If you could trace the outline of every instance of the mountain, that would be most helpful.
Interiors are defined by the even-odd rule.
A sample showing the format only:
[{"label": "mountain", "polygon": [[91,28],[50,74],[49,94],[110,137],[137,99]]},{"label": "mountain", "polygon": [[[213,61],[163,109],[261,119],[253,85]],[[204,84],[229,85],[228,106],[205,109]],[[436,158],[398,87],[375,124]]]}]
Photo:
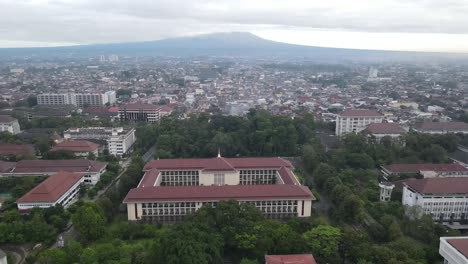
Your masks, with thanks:
[{"label": "mountain", "polygon": [[468,55],[439,53],[363,50],[316,47],[282,43],[264,39],[250,33],[238,32],[218,33],[186,37],[165,39],[156,41],[127,43],[81,45],[77,46],[36,48],[12,48],[0,49],[0,57],[84,57],[115,54],[123,56],[174,56],[178,57],[199,56],[218,56],[260,58],[273,58],[306,59],[321,61],[338,61],[349,60],[353,61],[400,60],[407,61],[441,59],[467,59]]}]

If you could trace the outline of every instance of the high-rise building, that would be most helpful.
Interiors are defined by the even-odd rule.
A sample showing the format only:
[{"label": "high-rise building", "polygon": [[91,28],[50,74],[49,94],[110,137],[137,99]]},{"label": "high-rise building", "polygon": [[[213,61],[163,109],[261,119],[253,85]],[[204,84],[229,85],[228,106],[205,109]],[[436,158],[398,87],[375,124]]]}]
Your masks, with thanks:
[{"label": "high-rise building", "polygon": [[112,54],[111,56],[110,54],[108,58],[109,62],[118,62],[119,60],[119,56]]},{"label": "high-rise building", "polygon": [[106,61],[105,56],[106,55],[100,55],[100,62],[105,62]]},{"label": "high-rise building", "polygon": [[361,109],[348,109],[337,115],[336,120],[336,135],[341,135],[352,132],[357,133],[363,131],[369,124],[374,123],[382,123],[383,119],[383,115],[378,112],[373,110]]}]

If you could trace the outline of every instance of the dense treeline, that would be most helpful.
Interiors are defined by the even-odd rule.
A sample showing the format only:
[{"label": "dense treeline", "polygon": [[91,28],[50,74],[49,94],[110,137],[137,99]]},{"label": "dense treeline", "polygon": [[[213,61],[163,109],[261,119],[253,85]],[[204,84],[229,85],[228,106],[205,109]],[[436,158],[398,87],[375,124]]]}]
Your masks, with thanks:
[{"label": "dense treeline", "polygon": [[212,157],[216,155],[219,148],[225,157],[248,156],[296,156],[301,145],[305,143],[312,137],[315,124],[311,115],[307,114],[303,117],[294,119],[274,116],[264,111],[251,110],[246,118],[231,116],[217,116],[199,115],[184,119],[164,118],[158,126],[146,126],[141,128],[137,135],[138,139],[137,146],[151,146],[151,143],[157,142],[157,157],[165,158]]},{"label": "dense treeline", "polygon": [[330,218],[333,224],[343,230],[347,226],[355,231],[355,236],[350,238],[351,242],[346,244],[351,248],[341,247],[340,249],[345,250],[345,254],[336,254],[322,258],[322,261],[333,263],[434,263],[441,261],[438,252],[439,236],[457,235],[457,231],[449,231],[444,227],[434,223],[430,217],[425,216],[420,219],[416,219],[405,214],[405,209],[401,204],[401,196],[395,195],[393,201],[388,203],[379,202],[378,174],[376,170],[377,166],[394,162],[409,163],[431,162],[439,163],[448,161],[447,152],[455,150],[460,139],[457,135],[432,136],[410,133],[405,138],[406,145],[395,145],[385,141],[381,144],[370,143],[361,135],[349,135],[342,139],[341,145],[338,149],[325,153],[320,145],[316,143],[304,146],[302,159],[306,170],[312,176],[305,179],[308,185],[319,190],[322,195],[321,199],[329,199],[330,207],[325,212]]}]

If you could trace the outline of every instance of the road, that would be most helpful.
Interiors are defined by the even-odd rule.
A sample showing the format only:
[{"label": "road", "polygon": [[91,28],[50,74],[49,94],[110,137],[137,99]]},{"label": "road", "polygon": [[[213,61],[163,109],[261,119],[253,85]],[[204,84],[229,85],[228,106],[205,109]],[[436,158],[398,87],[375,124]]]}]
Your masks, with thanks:
[{"label": "road", "polygon": [[[92,199],[89,201],[95,201],[108,191],[108,189],[113,186],[119,184],[120,178],[126,171],[129,166],[130,166],[131,162],[131,158],[127,158],[127,159],[120,161],[119,164],[121,166],[121,170],[119,174],[114,178],[112,182],[103,189],[98,192],[96,196]],[[57,238],[56,242],[50,247],[53,248],[57,248],[58,244],[57,243],[60,237],[62,237],[65,242],[70,237],[71,237],[76,240],[77,234],[74,229],[72,224],[70,220],[70,222],[68,228],[63,232],[58,235]],[[156,150],[156,146],[152,146],[142,157],[142,159],[146,162],[147,162],[153,159]]]}]

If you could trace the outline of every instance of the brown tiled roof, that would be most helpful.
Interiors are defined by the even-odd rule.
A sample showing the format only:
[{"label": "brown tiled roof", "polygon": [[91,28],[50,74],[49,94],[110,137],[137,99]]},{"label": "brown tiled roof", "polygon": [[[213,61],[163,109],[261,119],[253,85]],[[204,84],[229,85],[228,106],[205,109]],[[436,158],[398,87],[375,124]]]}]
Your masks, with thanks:
[{"label": "brown tiled roof", "polygon": [[156,169],[152,169],[148,171],[144,174],[144,175],[137,187],[137,188],[144,187],[149,187],[154,186],[155,183],[157,179],[160,174],[160,171]]},{"label": "brown tiled roof", "polygon": [[403,134],[406,132],[405,131],[399,124],[395,123],[370,123],[366,129],[366,131],[370,132],[372,134]]},{"label": "brown tiled roof", "polygon": [[[179,170],[190,169],[203,170],[208,167],[210,171],[214,168],[227,168],[227,165],[224,163],[228,163],[231,167],[235,169],[252,168],[252,169],[259,168],[277,168],[286,167],[291,168],[292,166],[290,162],[280,158],[218,158],[198,159],[167,159],[155,160],[150,162],[145,165],[144,170],[156,169],[163,170]],[[223,161],[218,160],[222,159]]]},{"label": "brown tiled roof", "polygon": [[454,131],[468,131],[468,124],[463,122],[426,122],[419,124],[417,127],[418,130],[423,131],[449,131],[447,132]]},{"label": "brown tiled roof", "polygon": [[374,110],[364,109],[347,109],[340,113],[341,116],[348,117],[379,117],[384,116],[378,112]]},{"label": "brown tiled roof", "polygon": [[15,168],[12,173],[48,173],[61,171],[76,172],[78,173],[83,172],[98,172],[103,169],[107,165],[106,163],[88,160],[77,159],[75,160],[22,160],[17,163]]},{"label": "brown tiled roof", "polygon": [[18,198],[17,203],[35,203],[44,202],[51,203],[55,202],[83,177],[83,174],[79,174],[61,171],[57,173],[50,176],[45,180],[19,199]]},{"label": "brown tiled roof", "polygon": [[17,119],[10,116],[4,115],[0,115],[0,123],[9,123],[14,121],[17,120]]},{"label": "brown tiled roof", "polygon": [[160,108],[160,106],[151,104],[128,104],[121,106],[118,111],[122,111],[126,110],[131,111],[150,110],[159,110]]},{"label": "brown tiled roof", "polygon": [[285,199],[302,199],[311,200],[315,198],[307,187],[295,185],[224,185],[222,186],[183,186],[153,187],[137,188],[131,189],[125,198],[124,203],[152,201],[207,201],[240,200],[262,200]]},{"label": "brown tiled roof", "polygon": [[7,144],[6,144],[0,144],[0,155],[34,155],[35,153],[34,148],[30,145]]},{"label": "brown tiled roof", "polygon": [[453,163],[448,164],[394,164],[382,166],[385,170],[391,173],[418,173],[421,171],[425,171],[448,172],[468,172],[468,169],[463,166],[459,164]]},{"label": "brown tiled roof", "polygon": [[316,264],[316,262],[312,254],[304,254],[302,255],[266,255],[265,258],[265,263],[268,264]]},{"label": "brown tiled roof", "polygon": [[468,258],[468,238],[461,238],[457,239],[447,239],[447,242],[451,245],[458,251],[467,258]]},{"label": "brown tiled roof", "polygon": [[64,141],[58,144],[51,149],[51,151],[68,150],[66,151],[77,152],[93,152],[97,150],[99,146],[99,145],[89,141],[85,140],[70,140],[68,141]]},{"label": "brown tiled roof", "polygon": [[8,172],[15,167],[16,163],[15,162],[11,162],[1,161],[0,159],[0,173],[3,173]]},{"label": "brown tiled roof", "polygon": [[468,178],[462,177],[447,177],[445,178],[433,178],[417,179],[413,179],[407,180],[404,184],[408,186],[412,189],[419,193],[424,194],[468,194]]}]

